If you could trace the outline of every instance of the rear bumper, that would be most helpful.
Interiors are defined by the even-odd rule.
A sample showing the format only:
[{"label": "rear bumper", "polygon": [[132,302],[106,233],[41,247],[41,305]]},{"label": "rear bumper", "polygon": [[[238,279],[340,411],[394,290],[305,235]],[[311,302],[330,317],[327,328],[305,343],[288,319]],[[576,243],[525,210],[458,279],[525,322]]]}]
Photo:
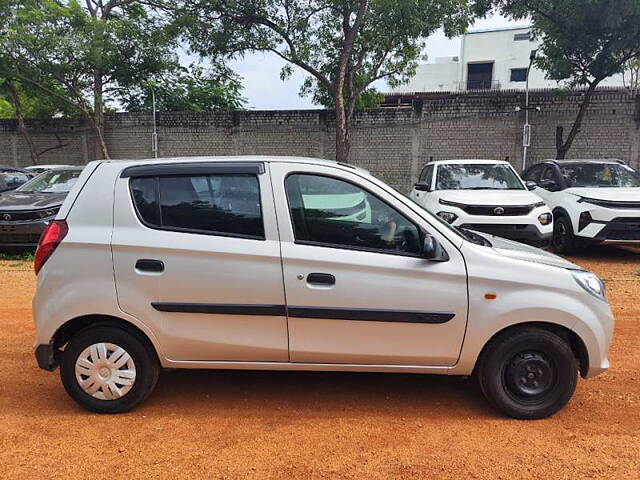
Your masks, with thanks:
[{"label": "rear bumper", "polygon": [[463,228],[473,230],[529,244],[533,246],[541,247],[549,244],[552,236],[552,232],[541,232],[535,225],[527,224],[496,224],[468,223],[460,225]]},{"label": "rear bumper", "polygon": [[35,355],[37,363],[39,368],[49,371],[53,371],[58,365],[57,352],[52,343],[47,344],[41,344],[36,346],[35,351]]},{"label": "rear bumper", "polygon": [[50,223],[51,219],[27,222],[0,222],[0,248],[5,247],[33,247],[37,246],[41,233]]}]

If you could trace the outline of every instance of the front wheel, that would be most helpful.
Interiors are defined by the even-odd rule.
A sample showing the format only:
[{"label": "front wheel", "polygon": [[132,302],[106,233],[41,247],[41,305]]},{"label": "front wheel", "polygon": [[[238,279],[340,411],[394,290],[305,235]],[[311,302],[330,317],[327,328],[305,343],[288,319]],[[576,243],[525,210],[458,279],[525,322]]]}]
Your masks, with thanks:
[{"label": "front wheel", "polygon": [[557,253],[572,253],[576,251],[577,247],[577,242],[573,230],[571,221],[568,217],[563,215],[558,217],[554,222],[552,242],[552,246]]},{"label": "front wheel", "polygon": [[492,340],[483,353],[478,370],[478,377],[481,389],[490,404],[510,417],[521,419],[537,419],[551,416],[563,407],[571,398],[576,388],[578,369],[576,358],[567,342],[557,335],[546,330],[531,328],[524,328],[503,334]]},{"label": "front wheel", "polygon": [[60,365],[61,380],[68,394],[79,404],[89,410],[100,413],[121,413],[132,409],[144,401],[153,390],[158,379],[160,368],[154,351],[135,335],[119,328],[107,326],[98,326],[80,332],[69,341],[63,353]]}]

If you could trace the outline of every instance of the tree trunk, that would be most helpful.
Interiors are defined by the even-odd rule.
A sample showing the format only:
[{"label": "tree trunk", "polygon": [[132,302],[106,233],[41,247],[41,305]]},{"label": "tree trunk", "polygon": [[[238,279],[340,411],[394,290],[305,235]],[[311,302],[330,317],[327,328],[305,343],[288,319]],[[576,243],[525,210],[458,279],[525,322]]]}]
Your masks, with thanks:
[{"label": "tree trunk", "polygon": [[556,133],[555,137],[556,143],[556,159],[564,159],[566,155],[566,151],[564,147],[563,136],[563,126],[556,126]]},{"label": "tree trunk", "polygon": [[96,159],[110,159],[104,136],[104,111],[103,88],[103,82],[102,73],[98,70],[94,70],[94,100],[93,123],[97,139],[97,143],[95,151],[96,155]]},{"label": "tree trunk", "polygon": [[348,68],[356,38],[362,26],[364,17],[368,9],[368,0],[359,0],[358,8],[352,25],[349,21],[352,13],[345,1],[343,11],[343,21],[342,28],[344,37],[344,41],[338,64],[338,68],[337,77],[334,82],[333,94],[335,105],[336,129],[336,160],[342,162],[347,162],[349,157],[350,149],[350,123],[352,119],[351,109],[346,108],[344,96],[345,88],[345,83],[347,79]]},{"label": "tree trunk", "polygon": [[602,79],[595,79],[589,86],[585,93],[577,115],[565,142],[563,139],[563,126],[557,126],[556,131],[556,159],[564,159],[572,144],[575,138],[579,132],[588,107],[590,104],[595,89]]},{"label": "tree trunk", "polygon": [[349,125],[351,120],[345,111],[343,96],[336,97],[336,104],[335,109],[336,115],[336,160],[340,162],[347,162],[349,157],[350,149],[350,130]]},{"label": "tree trunk", "polygon": [[18,90],[11,81],[7,81],[7,85],[10,91],[18,125],[18,130],[22,135],[27,143],[32,161],[34,165],[37,165],[39,156],[24,120],[21,103]]}]

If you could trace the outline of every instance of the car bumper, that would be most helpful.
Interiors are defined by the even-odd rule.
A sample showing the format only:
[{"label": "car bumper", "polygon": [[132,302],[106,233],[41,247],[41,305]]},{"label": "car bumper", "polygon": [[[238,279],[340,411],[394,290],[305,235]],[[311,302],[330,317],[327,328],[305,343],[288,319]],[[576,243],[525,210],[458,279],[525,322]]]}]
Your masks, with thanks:
[{"label": "car bumper", "polygon": [[[631,209],[590,207],[584,209],[575,217],[573,225],[576,237],[588,243],[628,245],[640,245],[640,210],[635,208]],[[583,214],[588,214],[590,218],[589,222],[585,225],[580,225],[579,220]],[[589,205],[585,203],[581,205]]]},{"label": "car bumper", "polygon": [[541,247],[549,244],[552,236],[552,231],[542,232],[535,225],[527,224],[495,224],[473,223],[465,223],[460,226],[467,229],[489,234],[529,244],[533,246]]},{"label": "car bumper", "polygon": [[0,222],[0,247],[33,247],[37,246],[41,234],[51,221],[51,219],[46,220],[23,222]]},{"label": "car bumper", "polygon": [[38,367],[48,371],[52,371],[58,366],[57,352],[52,343],[47,344],[43,344],[37,345],[34,352],[36,359]]}]

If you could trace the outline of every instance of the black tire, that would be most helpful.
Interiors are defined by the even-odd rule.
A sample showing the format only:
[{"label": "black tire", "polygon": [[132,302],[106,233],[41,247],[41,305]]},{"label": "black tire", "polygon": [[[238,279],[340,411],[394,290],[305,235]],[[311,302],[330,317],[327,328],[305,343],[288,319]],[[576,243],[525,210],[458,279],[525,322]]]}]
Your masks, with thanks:
[{"label": "black tire", "polygon": [[551,416],[565,406],[572,396],[577,385],[578,365],[575,356],[567,342],[557,335],[546,330],[534,328],[524,328],[509,331],[493,339],[487,346],[483,352],[477,373],[481,390],[491,405],[508,416],[519,419],[538,419]]},{"label": "black tire", "polygon": [[560,215],[555,220],[553,229],[552,246],[557,253],[563,253],[567,254],[574,253],[578,247],[576,239],[573,231],[573,227],[570,219],[565,215]]},{"label": "black tire", "polygon": [[[65,389],[70,396],[81,406],[91,411],[99,413],[121,413],[133,409],[145,400],[153,390],[159,377],[160,367],[155,352],[138,335],[117,327],[105,326],[96,326],[81,331],[68,342],[62,356],[60,364],[60,376]],[[97,343],[110,343],[123,348],[129,355],[135,366],[135,380],[129,391],[124,394],[119,398],[108,400],[97,398],[84,391],[76,377],[76,362],[78,358],[85,349]]]}]

